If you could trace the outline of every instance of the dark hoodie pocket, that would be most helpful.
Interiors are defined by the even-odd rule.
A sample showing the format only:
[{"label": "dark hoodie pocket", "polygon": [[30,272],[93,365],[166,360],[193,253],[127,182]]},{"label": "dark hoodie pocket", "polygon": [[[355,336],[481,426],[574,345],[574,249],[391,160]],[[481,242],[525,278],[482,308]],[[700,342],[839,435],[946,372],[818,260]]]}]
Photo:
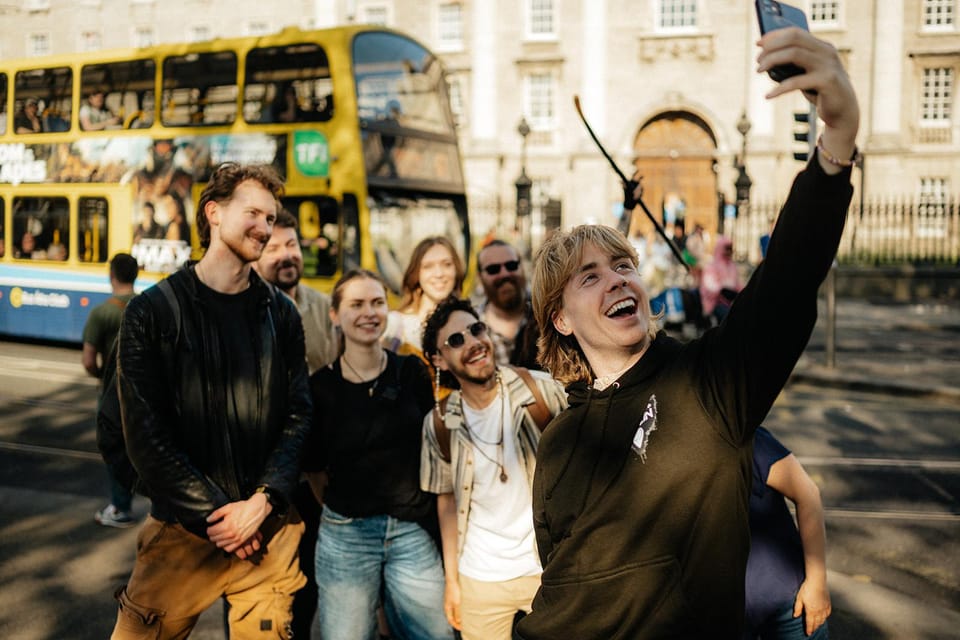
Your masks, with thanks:
[{"label": "dark hoodie pocket", "polygon": [[524,620],[521,629],[524,638],[555,638],[564,637],[601,640],[682,637],[692,632],[693,616],[680,587],[680,565],[674,556],[663,557],[572,577],[544,578],[531,615]]}]

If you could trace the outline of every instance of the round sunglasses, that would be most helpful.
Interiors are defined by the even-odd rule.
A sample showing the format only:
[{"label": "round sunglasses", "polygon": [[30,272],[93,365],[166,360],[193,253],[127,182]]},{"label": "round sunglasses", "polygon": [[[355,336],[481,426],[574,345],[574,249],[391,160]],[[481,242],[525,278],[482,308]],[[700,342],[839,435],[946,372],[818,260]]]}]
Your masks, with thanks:
[{"label": "round sunglasses", "polygon": [[505,268],[509,272],[514,272],[518,270],[520,263],[518,260],[512,260],[500,263],[489,264],[482,268],[485,273],[491,276],[494,276],[500,273],[502,267]]},{"label": "round sunglasses", "polygon": [[459,349],[466,343],[466,337],[467,332],[475,338],[478,338],[486,333],[487,329],[487,325],[481,321],[477,321],[468,326],[465,330],[449,335],[442,345],[455,349]]}]

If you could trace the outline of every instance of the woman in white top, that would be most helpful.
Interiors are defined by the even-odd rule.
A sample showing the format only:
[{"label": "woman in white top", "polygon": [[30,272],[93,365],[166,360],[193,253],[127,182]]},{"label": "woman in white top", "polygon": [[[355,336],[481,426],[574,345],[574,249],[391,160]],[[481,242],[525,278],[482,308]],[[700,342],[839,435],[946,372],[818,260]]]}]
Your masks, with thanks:
[{"label": "woman in white top", "polygon": [[432,236],[424,239],[415,247],[403,278],[403,300],[399,309],[390,312],[383,340],[385,347],[399,353],[412,353],[421,354],[421,334],[426,320],[440,302],[453,295],[460,296],[465,275],[464,265],[451,241],[443,236]]}]

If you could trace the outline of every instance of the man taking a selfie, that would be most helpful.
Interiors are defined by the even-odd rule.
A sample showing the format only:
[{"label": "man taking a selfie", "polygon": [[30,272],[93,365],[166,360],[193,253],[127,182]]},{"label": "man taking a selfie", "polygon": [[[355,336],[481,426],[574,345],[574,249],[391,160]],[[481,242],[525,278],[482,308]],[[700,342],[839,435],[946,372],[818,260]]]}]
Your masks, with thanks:
[{"label": "man taking a selfie", "polygon": [[792,62],[806,71],[775,86],[768,99],[799,89],[814,103],[825,127],[816,154],[796,179],[771,239],[768,254],[719,326],[685,345],[657,332],[632,245],[617,231],[607,227],[582,226],[548,239],[538,254],[533,275],[533,307],[541,329],[540,360],[555,377],[568,385],[570,408],[555,418],[540,440],[533,492],[533,513],[538,549],[545,571],[531,613],[519,623],[518,635],[525,640],[567,637],[588,640],[675,638],[739,638],[743,628],[745,567],[749,548],[748,500],[754,433],[784,386],[815,325],[817,291],[836,254],[852,192],[850,173],[860,117],[856,96],[835,48],[800,29],[779,29],[760,39],[759,72]]}]

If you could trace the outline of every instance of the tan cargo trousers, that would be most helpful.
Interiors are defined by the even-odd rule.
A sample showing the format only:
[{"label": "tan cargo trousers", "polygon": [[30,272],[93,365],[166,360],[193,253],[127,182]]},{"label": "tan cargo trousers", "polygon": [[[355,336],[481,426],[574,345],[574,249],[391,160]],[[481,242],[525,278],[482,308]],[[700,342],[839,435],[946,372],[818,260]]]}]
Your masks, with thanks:
[{"label": "tan cargo trousers", "polygon": [[202,613],[224,595],[230,604],[229,621],[231,639],[290,639],[291,608],[294,594],[306,581],[298,566],[297,548],[304,528],[298,517],[281,527],[269,542],[259,564],[227,555],[213,544],[190,533],[177,524],[166,523],[149,516],[138,535],[136,561],[129,583],[116,592],[119,608],[116,626],[111,637],[115,640],[162,640],[187,638]]}]

